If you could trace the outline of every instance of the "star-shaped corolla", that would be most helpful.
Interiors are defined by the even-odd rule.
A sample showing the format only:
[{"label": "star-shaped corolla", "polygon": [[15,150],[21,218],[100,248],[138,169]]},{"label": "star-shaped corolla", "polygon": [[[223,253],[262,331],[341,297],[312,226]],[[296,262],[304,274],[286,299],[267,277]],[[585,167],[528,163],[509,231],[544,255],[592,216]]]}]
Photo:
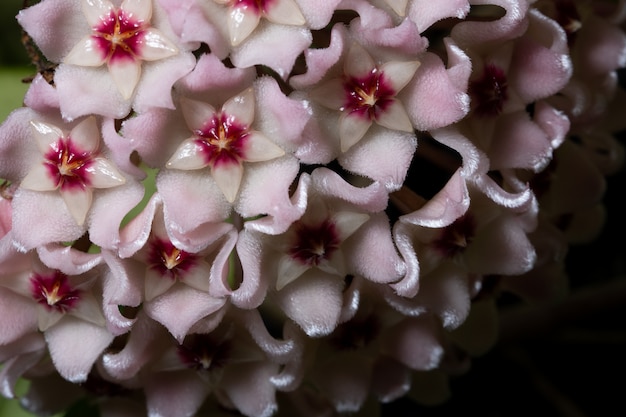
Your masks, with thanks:
[{"label": "star-shaped corolla", "polygon": [[159,211],[153,222],[152,230],[140,257],[146,264],[145,300],[148,302],[166,292],[178,282],[183,283],[199,291],[209,292],[209,278],[211,274],[211,267],[204,258],[209,250],[196,253],[182,249],[174,245],[167,234],[162,211]]},{"label": "star-shaped corolla", "polygon": [[397,99],[396,95],[410,82],[420,65],[420,61],[390,61],[378,66],[369,54],[361,45],[354,43],[349,49],[344,62],[343,77],[332,79],[312,91],[313,98],[323,105],[331,109],[341,111],[339,123],[339,133],[342,153],[346,151],[359,142],[374,122],[386,128],[409,132],[413,132],[413,126],[402,102]]},{"label": "star-shaped corolla", "polygon": [[226,4],[230,9],[227,25],[230,37],[230,41],[233,46],[237,46],[247,38],[257,27],[262,17],[273,23],[287,25],[304,25],[306,21],[297,4],[292,0],[214,0],[219,4]]},{"label": "star-shaped corolla", "polygon": [[51,191],[58,190],[71,214],[78,225],[82,225],[92,204],[92,188],[109,188],[124,184],[126,180],[113,164],[99,154],[100,134],[95,117],[88,117],[76,125],[68,135],[58,127],[42,121],[32,121],[31,126],[38,148],[43,156],[43,160],[33,166],[21,183],[21,187],[35,191]]},{"label": "star-shaped corolla", "polygon": [[36,301],[39,307],[38,321],[40,330],[45,331],[56,323],[66,314],[72,315],[100,326],[104,327],[104,318],[96,300],[90,292],[85,289],[93,283],[93,279],[83,282],[73,277],[68,276],[59,271],[54,270],[43,273],[34,272],[29,278],[31,297]]},{"label": "star-shaped corolla", "polygon": [[182,111],[188,127],[193,132],[193,136],[182,143],[168,162],[166,167],[184,170],[200,169],[209,166],[214,179],[228,201],[233,203],[239,190],[244,170],[243,163],[268,161],[284,155],[284,150],[271,141],[261,133],[250,128],[254,120],[255,102],[253,90],[250,88],[231,98],[218,110],[206,103],[188,99],[181,100]]},{"label": "star-shaped corolla", "polygon": [[361,227],[369,218],[368,214],[345,211],[330,212],[322,203],[313,201],[304,217],[292,225],[285,235],[286,239],[285,252],[279,259],[276,289],[280,290],[285,286],[298,278],[311,268],[318,268],[327,273],[343,277],[346,273],[345,261],[340,248],[341,244]]},{"label": "star-shaped corolla", "polygon": [[152,13],[152,5],[151,0],[125,0],[118,9],[110,2],[106,0],[85,0],[82,2],[84,15],[92,29],[92,33],[83,38],[69,53],[64,59],[64,63],[82,66],[97,67],[106,64],[115,83],[124,99],[130,99],[139,81],[142,61],[152,61],[167,58],[178,53],[177,47],[158,30],[149,26]]}]

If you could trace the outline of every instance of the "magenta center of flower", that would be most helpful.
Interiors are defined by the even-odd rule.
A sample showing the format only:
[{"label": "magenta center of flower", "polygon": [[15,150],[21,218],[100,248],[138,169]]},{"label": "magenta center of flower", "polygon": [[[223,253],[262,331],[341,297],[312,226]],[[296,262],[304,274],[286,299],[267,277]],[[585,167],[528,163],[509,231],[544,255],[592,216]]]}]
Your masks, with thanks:
[{"label": "magenta center of flower", "polygon": [[228,361],[232,349],[230,341],[217,341],[209,335],[205,334],[195,334],[186,337],[184,342],[177,349],[178,356],[182,363],[189,368],[199,371],[212,371],[223,367]]},{"label": "magenta center of flower", "polygon": [[259,15],[267,13],[268,8],[272,6],[275,0],[234,0],[233,7],[237,8],[248,9]]},{"label": "magenta center of flower", "polygon": [[142,20],[133,19],[132,14],[128,15],[121,8],[112,12],[107,16],[101,16],[101,23],[93,28],[93,33],[92,37],[98,46],[103,58],[109,62],[129,60],[134,61],[140,54],[139,49],[144,37],[147,26]]},{"label": "magenta center of flower", "polygon": [[452,224],[442,229],[439,238],[433,241],[434,248],[441,254],[446,257],[451,258],[463,252],[472,240],[475,234],[476,227],[474,217],[470,214],[466,214],[458,219]]},{"label": "magenta center of flower", "polygon": [[58,271],[46,275],[35,274],[30,278],[31,292],[32,296],[38,303],[43,305],[49,310],[55,310],[62,313],[65,313],[74,308],[80,297],[80,291],[71,287],[69,283],[66,275]]},{"label": "magenta center of flower", "polygon": [[184,274],[196,265],[197,261],[197,255],[178,249],[168,240],[155,237],[151,240],[148,261],[150,268],[158,272],[163,276],[174,280],[181,279]]},{"label": "magenta center of flower", "polygon": [[201,145],[206,163],[214,167],[224,164],[241,164],[241,161],[245,159],[245,151],[249,136],[248,127],[237,122],[235,118],[224,113],[220,112],[211,119],[203,129],[195,132],[198,137],[197,143]]},{"label": "magenta center of flower", "polygon": [[469,86],[469,91],[474,102],[475,113],[479,116],[495,116],[501,113],[504,104],[508,98],[507,89],[508,89],[506,76],[503,70],[495,65],[491,64],[487,64],[484,69],[482,77],[471,82]]},{"label": "magenta center of flower", "polygon": [[87,186],[90,186],[90,181],[88,173],[88,169],[93,163],[92,153],[81,150],[73,144],[70,138],[66,139],[60,138],[57,142],[51,145],[51,150],[44,155],[44,163],[56,187],[64,190],[77,189],[83,189]]},{"label": "magenta center of flower", "polygon": [[381,113],[385,111],[388,107],[393,102],[396,92],[385,78],[383,73],[374,68],[370,73],[363,77],[349,77],[344,81],[345,101],[343,110],[358,114],[371,120],[377,119]]},{"label": "magenta center of flower", "polygon": [[308,225],[298,221],[294,226],[295,230],[295,238],[293,244],[290,248],[288,253],[294,259],[303,264],[311,266],[317,266],[324,260],[328,260],[338,248],[340,244],[339,234],[336,225],[329,218],[318,225]]}]

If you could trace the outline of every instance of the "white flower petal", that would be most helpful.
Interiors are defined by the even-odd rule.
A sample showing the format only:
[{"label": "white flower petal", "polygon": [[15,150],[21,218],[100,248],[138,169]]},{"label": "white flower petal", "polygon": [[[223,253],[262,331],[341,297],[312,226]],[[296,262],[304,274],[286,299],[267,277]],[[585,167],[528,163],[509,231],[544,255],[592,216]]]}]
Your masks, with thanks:
[{"label": "white flower petal", "polygon": [[22,181],[20,185],[23,188],[35,191],[51,191],[56,189],[57,185],[55,179],[50,174],[48,167],[42,162],[34,165]]},{"label": "white flower petal", "polygon": [[69,135],[74,145],[77,145],[79,151],[92,153],[98,150],[100,141],[100,132],[96,120],[94,116],[90,116],[82,121],[72,129]]},{"label": "white flower petal", "polygon": [[127,100],[132,96],[136,86],[137,86],[141,73],[141,62],[137,60],[130,60],[123,60],[125,61],[117,60],[114,62],[109,62],[108,69],[119,91],[124,99]]},{"label": "white flower petal", "polygon": [[237,195],[243,175],[243,165],[236,163],[223,163],[212,167],[211,172],[214,179],[221,191],[222,191],[228,202],[233,203]]},{"label": "white flower petal", "polygon": [[126,180],[123,175],[119,172],[115,166],[106,159],[98,157],[92,159],[92,163],[86,170],[89,175],[90,186],[94,188],[109,188],[124,184]]},{"label": "white flower petal", "polygon": [[408,0],[385,0],[387,4],[391,7],[393,11],[401,17],[404,17],[406,13],[407,3],[408,5]]},{"label": "white flower petal", "polygon": [[184,283],[195,289],[208,293],[210,286],[209,282],[209,278],[211,274],[211,269],[209,265],[202,261],[201,261],[196,265],[183,276],[181,280]]},{"label": "white flower petal", "polygon": [[341,151],[345,152],[361,140],[370,127],[372,123],[369,119],[361,116],[355,113],[342,113],[339,122],[339,133],[341,144]]},{"label": "white flower petal", "polygon": [[304,25],[306,21],[297,4],[292,0],[275,0],[269,7],[265,14],[266,18],[273,23],[289,25]]},{"label": "white flower petal", "polygon": [[376,122],[380,125],[387,128],[397,130],[408,132],[413,132],[413,126],[403,104],[398,99],[394,99],[390,106],[376,118]]},{"label": "white flower petal", "polygon": [[92,293],[81,293],[79,301],[75,308],[69,311],[69,314],[102,327],[106,326],[106,322],[99,304]]},{"label": "white flower petal", "polygon": [[321,262],[317,267],[321,270],[329,274],[338,276],[343,277],[346,275],[347,271],[345,264],[345,260],[341,251],[335,251],[328,260]]},{"label": "white flower petal", "polygon": [[57,127],[53,125],[42,122],[34,121],[30,122],[32,129],[33,135],[39,150],[43,155],[50,151],[51,145],[55,145],[58,140],[64,137],[64,132]]},{"label": "white flower petal", "polygon": [[187,125],[192,132],[203,128],[207,122],[211,120],[216,115],[216,111],[210,104],[194,100],[183,98],[180,103],[183,115]]},{"label": "white flower petal", "polygon": [[247,137],[247,146],[245,150],[245,161],[254,162],[266,161],[277,158],[285,154],[284,150],[274,143],[261,133],[256,131],[250,131]]},{"label": "white flower petal", "polygon": [[249,7],[232,7],[228,19],[228,26],[230,37],[231,45],[236,46],[246,39],[254,30],[258,26],[260,19],[260,15],[251,8]]},{"label": "white flower petal", "polygon": [[344,73],[349,76],[359,77],[363,77],[368,75],[376,68],[376,64],[366,50],[358,43],[354,43],[349,49],[344,62]]},{"label": "white flower petal", "polygon": [[382,65],[379,69],[384,75],[384,79],[389,82],[396,93],[403,89],[412,79],[414,77],[415,73],[421,64],[420,61],[409,61],[405,62],[401,61],[391,61]]},{"label": "white flower petal", "polygon": [[145,287],[144,293],[145,301],[150,301],[166,292],[175,284],[175,280],[171,279],[172,278],[166,276],[162,276],[159,272],[152,269],[148,268],[146,272]]},{"label": "white flower petal", "polygon": [[107,56],[102,52],[94,38],[89,35],[80,40],[65,57],[63,60],[64,63],[72,65],[92,67],[98,67],[104,64],[106,61]]},{"label": "white flower petal", "polygon": [[152,14],[152,0],[124,0],[120,7],[125,12],[132,15],[133,18],[142,21],[147,22],[151,20]]},{"label": "white flower petal", "polygon": [[49,310],[43,307],[38,309],[38,326],[39,330],[43,332],[47,330],[58,322],[64,315],[58,311],[54,310]]},{"label": "white flower petal", "polygon": [[337,227],[340,237],[340,241],[342,242],[350,236],[366,222],[369,220],[369,215],[362,213],[351,212],[343,211],[338,211],[332,215],[332,219]]},{"label": "white flower petal", "polygon": [[148,61],[152,61],[166,58],[178,54],[178,48],[159,31],[151,28],[143,32],[144,37],[141,43],[139,54],[142,59]]},{"label": "white flower petal", "polygon": [[287,254],[281,255],[278,265],[276,286],[276,290],[280,290],[288,284],[294,281],[310,268],[310,266],[297,261]]},{"label": "white flower petal", "polygon": [[229,99],[222,107],[222,111],[229,116],[234,116],[238,123],[243,124],[247,126],[251,125],[254,120],[255,114],[255,100],[254,93],[252,88],[249,88],[241,93]]},{"label": "white flower petal", "polygon": [[346,96],[343,82],[339,77],[326,82],[315,88],[310,93],[310,95],[313,100],[330,109],[335,110],[339,110],[343,108],[346,103]]},{"label": "white flower petal", "polygon": [[61,195],[70,213],[78,225],[82,226],[84,223],[88,212],[91,207],[92,201],[92,190],[87,187],[81,190],[77,189],[65,190],[61,187],[60,191]]},{"label": "white flower petal", "polygon": [[85,16],[89,25],[93,27],[99,25],[102,21],[102,17],[108,17],[111,12],[115,10],[115,8],[111,2],[107,0],[84,0],[82,3],[82,9]]},{"label": "white flower petal", "polygon": [[194,170],[203,168],[208,165],[202,152],[202,148],[193,137],[182,142],[174,154],[166,164],[168,168],[184,170]]}]

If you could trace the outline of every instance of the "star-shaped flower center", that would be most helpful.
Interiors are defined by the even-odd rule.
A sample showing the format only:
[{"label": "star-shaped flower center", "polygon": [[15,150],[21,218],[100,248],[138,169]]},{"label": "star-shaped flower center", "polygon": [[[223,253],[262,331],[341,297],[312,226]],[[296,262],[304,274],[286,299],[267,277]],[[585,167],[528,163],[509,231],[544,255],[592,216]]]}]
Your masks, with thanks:
[{"label": "star-shaped flower center", "polygon": [[441,230],[440,236],[432,242],[434,247],[441,255],[448,258],[452,258],[465,251],[465,250],[474,237],[476,230],[476,223],[474,218],[469,212],[448,226]]},{"label": "star-shaped flower center", "polygon": [[487,64],[484,68],[482,77],[471,82],[469,86],[469,92],[474,101],[473,105],[476,116],[496,116],[502,112],[504,104],[508,98],[508,88],[506,76],[503,70],[499,67],[493,64]]},{"label": "star-shaped flower center", "polygon": [[205,160],[207,165],[212,166],[233,163],[240,164],[245,157],[244,151],[247,145],[247,141],[249,137],[248,126],[238,123],[235,118],[223,112],[219,112],[207,123],[206,127],[196,132],[198,136],[197,143],[202,147]]},{"label": "star-shaped flower center", "polygon": [[341,244],[365,223],[369,218],[368,214],[344,211],[330,212],[322,202],[312,202],[304,216],[293,224],[281,238],[282,242],[279,247],[283,253],[278,262],[278,275],[275,289],[280,290],[312,268],[316,268],[326,273],[342,277],[346,275],[346,270]]},{"label": "star-shaped flower center", "polygon": [[158,272],[161,276],[169,278],[173,280],[182,279],[185,273],[194,267],[198,263],[197,255],[184,251],[175,247],[169,240],[156,237],[152,237],[150,244],[150,249],[148,257],[148,263],[150,268]]},{"label": "star-shaped flower center", "polygon": [[177,351],[178,356],[182,363],[189,368],[194,369],[198,371],[209,372],[221,369],[227,363],[230,358],[232,349],[232,345],[229,339],[225,340],[219,340],[215,337],[209,334],[195,334],[187,336],[182,344],[178,346]]},{"label": "star-shaped flower center", "polygon": [[340,111],[339,127],[340,149],[344,152],[360,141],[374,122],[386,128],[408,132],[413,132],[413,127],[411,121],[401,101],[396,98],[397,94],[412,80],[420,64],[420,61],[391,61],[380,64],[376,63],[363,46],[356,43],[351,46],[346,55],[343,67],[343,76],[332,79],[313,89],[312,94],[313,99],[328,108]]},{"label": "star-shaped flower center", "polygon": [[322,223],[315,225],[310,225],[298,222],[293,226],[295,230],[294,240],[288,252],[293,259],[305,265],[312,266],[317,266],[324,260],[328,260],[335,251],[339,248],[340,240],[336,225],[329,219],[325,219]]},{"label": "star-shaped flower center", "polygon": [[358,114],[371,120],[376,120],[382,115],[393,102],[396,92],[385,78],[384,74],[375,68],[368,74],[363,77],[348,76],[344,82],[344,89],[346,93],[346,98],[344,107],[345,111]]},{"label": "star-shaped flower center", "polygon": [[51,191],[58,190],[63,198],[71,214],[79,225],[83,224],[92,202],[92,188],[108,188],[124,184],[125,180],[119,171],[106,159],[101,156],[99,151],[100,133],[94,117],[90,117],[77,124],[68,135],[57,127],[47,123],[36,121],[31,122],[34,139],[43,157],[42,161],[34,165],[21,183],[21,187],[35,191]]},{"label": "star-shaped flower center", "polygon": [[88,170],[93,163],[90,153],[80,149],[73,143],[72,138],[60,138],[56,143],[52,144],[49,152],[44,155],[44,163],[55,183],[57,188],[68,189],[76,188],[81,189],[91,185],[88,174]]},{"label": "star-shaped flower center", "polygon": [[194,136],[183,142],[167,163],[167,167],[185,170],[200,169],[209,166],[214,179],[228,201],[232,203],[237,196],[243,174],[243,163],[267,161],[284,155],[284,151],[261,133],[251,128],[254,119],[255,105],[253,90],[250,88],[228,100],[219,111],[207,103],[186,99],[181,100],[181,108],[188,126]]},{"label": "star-shaped flower center", "polygon": [[40,304],[44,306],[47,310],[53,310],[61,313],[65,313],[73,309],[80,299],[81,294],[80,290],[74,289],[69,283],[66,275],[58,271],[48,275],[34,274],[30,280],[32,297]]},{"label": "star-shaped flower center", "polygon": [[145,31],[148,25],[142,20],[136,19],[123,10],[120,9],[116,10],[112,10],[108,16],[103,16],[101,23],[93,28],[93,33],[92,37],[98,46],[99,51],[106,62],[118,60],[133,60],[137,59],[140,53],[140,46],[145,36]]},{"label": "star-shaped flower center", "polygon": [[142,61],[153,61],[163,59],[178,54],[178,48],[158,30],[152,27],[150,23],[152,12],[152,0],[124,0],[119,8],[114,6],[109,0],[82,1],[84,14],[91,29],[91,33],[83,38],[68,54],[64,59],[64,63],[81,66],[96,67],[107,64],[110,73],[119,91],[124,99],[130,99],[140,79]]}]

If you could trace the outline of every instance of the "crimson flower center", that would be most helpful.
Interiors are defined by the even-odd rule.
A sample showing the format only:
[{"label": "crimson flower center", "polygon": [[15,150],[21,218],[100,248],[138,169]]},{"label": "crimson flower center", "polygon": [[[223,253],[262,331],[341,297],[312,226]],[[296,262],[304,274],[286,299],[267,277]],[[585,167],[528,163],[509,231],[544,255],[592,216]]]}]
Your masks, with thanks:
[{"label": "crimson flower center", "polygon": [[223,367],[229,360],[232,348],[230,340],[222,341],[217,341],[209,335],[203,334],[195,334],[187,337],[183,343],[177,347],[178,356],[182,363],[189,368],[199,371],[212,371]]},{"label": "crimson flower center", "polygon": [[504,104],[508,98],[507,91],[508,87],[505,73],[502,69],[492,64],[487,64],[484,69],[482,77],[471,82],[469,86],[469,91],[474,101],[475,111],[478,116],[496,116],[502,112]]},{"label": "crimson flower center", "polygon": [[30,281],[31,287],[31,293],[33,297],[38,303],[43,305],[49,310],[55,310],[62,313],[66,313],[74,307],[79,300],[80,291],[71,287],[69,283],[66,275],[58,271],[48,275],[33,274]]},{"label": "crimson flower center", "polygon": [[294,225],[295,229],[295,237],[294,242],[288,252],[291,257],[303,264],[311,266],[317,266],[324,260],[328,260],[338,248],[340,244],[339,234],[336,225],[330,219],[326,219],[320,225],[309,225],[299,222]]},{"label": "crimson flower center", "polygon": [[44,155],[44,162],[49,174],[52,178],[56,187],[65,190],[76,188],[83,189],[90,184],[88,173],[88,169],[93,163],[92,155],[88,152],[79,150],[72,142],[71,139],[63,140],[61,137],[52,147],[50,151]]},{"label": "crimson flower center", "polygon": [[197,255],[176,248],[169,240],[157,238],[153,238],[151,243],[150,250],[148,257],[148,261],[150,268],[171,279],[180,279],[182,275],[195,266],[197,262]]},{"label": "crimson flower center", "polygon": [[271,7],[275,0],[234,0],[233,7],[242,8],[246,9],[249,8],[253,10],[257,14],[266,13],[269,7]]},{"label": "crimson flower center", "polygon": [[396,92],[385,78],[383,72],[373,69],[370,73],[363,77],[357,77],[349,76],[344,82],[345,100],[344,109],[351,113],[356,113],[371,120],[377,119],[379,115],[387,109],[389,105],[393,102]]},{"label": "crimson flower center", "polygon": [[245,151],[249,137],[249,132],[248,127],[238,122],[235,118],[221,112],[216,115],[201,129],[195,132],[198,137],[197,143],[201,146],[205,161],[208,165],[217,166],[224,164],[234,163],[239,164],[245,159]]},{"label": "crimson flower center", "polygon": [[466,214],[458,219],[452,224],[444,228],[441,232],[439,238],[433,241],[434,248],[445,257],[451,258],[463,252],[467,247],[474,237],[476,227],[474,218],[470,214]]},{"label": "crimson flower center", "polygon": [[146,27],[143,21],[134,19],[131,14],[127,15],[122,9],[111,12],[108,16],[102,16],[100,24],[93,28],[94,32],[92,36],[99,48],[104,59],[109,62],[119,60],[135,60],[139,53],[139,47],[143,40]]}]

